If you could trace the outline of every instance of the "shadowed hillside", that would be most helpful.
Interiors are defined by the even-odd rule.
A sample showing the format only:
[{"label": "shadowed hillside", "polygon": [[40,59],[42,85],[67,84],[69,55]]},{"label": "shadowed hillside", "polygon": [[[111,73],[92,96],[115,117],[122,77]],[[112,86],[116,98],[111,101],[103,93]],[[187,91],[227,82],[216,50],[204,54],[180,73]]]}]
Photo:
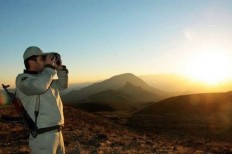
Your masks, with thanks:
[{"label": "shadowed hillside", "polygon": [[158,94],[152,93],[151,92],[146,90],[139,86],[134,85],[128,81],[123,87],[117,90],[118,93],[125,94],[132,98],[133,100],[130,101],[135,102],[145,102],[156,101],[160,99],[160,96]]},{"label": "shadowed hillside", "polygon": [[[156,100],[157,96],[154,94],[144,90],[141,87],[132,85],[130,82],[126,82],[126,84],[121,88],[117,90],[107,90],[94,94],[83,100],[78,101],[78,103],[68,104],[74,107],[83,109],[89,111],[94,111],[93,106],[100,109],[101,105],[102,109],[97,111],[135,111],[147,106],[148,102],[151,102]],[[110,107],[114,110],[109,110],[111,109],[108,107]],[[89,107],[90,103],[92,107]],[[91,110],[89,109],[92,108]]]},{"label": "shadowed hillside", "polygon": [[146,130],[152,132],[160,132],[172,135],[181,136],[194,136],[194,135],[203,137],[208,138],[213,138],[228,141],[232,141],[232,92],[226,93],[214,93],[198,94],[179,96],[166,99],[157,103],[155,103],[135,113],[130,120],[130,126],[137,129]]}]

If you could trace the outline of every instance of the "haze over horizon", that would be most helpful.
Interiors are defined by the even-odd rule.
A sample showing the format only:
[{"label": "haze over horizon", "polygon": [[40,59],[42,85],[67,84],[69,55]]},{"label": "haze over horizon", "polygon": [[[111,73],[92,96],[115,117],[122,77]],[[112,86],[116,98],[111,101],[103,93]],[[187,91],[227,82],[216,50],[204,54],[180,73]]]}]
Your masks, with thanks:
[{"label": "haze over horizon", "polygon": [[14,88],[15,77],[23,71],[24,67],[22,55],[26,48],[30,46],[38,46],[45,52],[55,51],[60,53],[64,63],[68,68],[70,72],[70,83],[79,83],[93,81],[103,80],[115,75],[129,72],[136,75],[157,74],[176,74],[186,76],[190,78],[194,81],[200,81],[209,84],[217,84],[228,80],[232,80],[232,19],[232,2],[229,0],[207,0],[203,1],[197,0],[191,0],[187,1],[183,0],[177,1],[168,0],[164,1],[160,0],[107,0],[102,0],[96,1],[92,0],[64,1],[33,1],[27,0],[21,1],[7,0],[9,1],[0,0],[0,18],[1,22],[0,27],[0,60],[1,64],[0,69],[0,81],[5,84],[11,84]]}]

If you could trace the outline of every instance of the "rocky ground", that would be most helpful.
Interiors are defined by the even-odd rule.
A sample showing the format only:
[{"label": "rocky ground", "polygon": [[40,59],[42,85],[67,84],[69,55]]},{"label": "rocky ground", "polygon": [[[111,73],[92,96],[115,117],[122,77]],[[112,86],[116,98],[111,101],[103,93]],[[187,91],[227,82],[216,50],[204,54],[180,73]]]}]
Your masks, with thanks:
[{"label": "rocky ground", "polygon": [[[63,132],[67,154],[84,154],[91,153],[95,154],[97,153],[101,154],[110,153],[115,154],[120,153],[124,153],[128,154],[133,153],[142,153],[140,154],[151,153],[232,153],[232,143],[213,141],[211,140],[187,138],[189,139],[176,139],[155,134],[145,134],[141,132],[134,132],[123,126],[118,125],[113,123],[109,120],[97,115],[91,114],[69,107],[64,107],[65,121],[66,119],[65,126]],[[0,122],[0,154],[13,154],[11,153],[23,154],[30,153],[30,151],[27,145],[28,145],[27,135],[24,130],[22,126],[3,123]],[[11,115],[15,114],[11,107],[0,108],[0,115],[6,114]]]}]

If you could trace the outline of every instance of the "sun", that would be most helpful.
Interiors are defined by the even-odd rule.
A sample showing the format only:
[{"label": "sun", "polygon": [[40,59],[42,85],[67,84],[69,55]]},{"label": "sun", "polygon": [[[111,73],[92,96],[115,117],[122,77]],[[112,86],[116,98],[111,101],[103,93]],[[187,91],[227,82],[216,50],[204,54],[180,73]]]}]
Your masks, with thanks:
[{"label": "sun", "polygon": [[202,52],[192,56],[190,60],[187,63],[185,67],[186,73],[191,78],[196,81],[202,82],[207,84],[212,85],[218,84],[226,80],[230,77],[231,73],[231,60],[229,56],[222,52],[210,51],[205,51],[207,52]]}]

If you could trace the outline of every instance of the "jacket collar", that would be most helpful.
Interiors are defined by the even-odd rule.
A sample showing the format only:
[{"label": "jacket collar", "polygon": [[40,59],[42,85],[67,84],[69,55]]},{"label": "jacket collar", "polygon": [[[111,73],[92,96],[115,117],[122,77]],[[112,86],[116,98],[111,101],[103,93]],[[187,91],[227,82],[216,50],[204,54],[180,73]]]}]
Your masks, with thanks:
[{"label": "jacket collar", "polygon": [[24,70],[24,73],[33,74],[39,74],[39,72],[34,71]]}]

